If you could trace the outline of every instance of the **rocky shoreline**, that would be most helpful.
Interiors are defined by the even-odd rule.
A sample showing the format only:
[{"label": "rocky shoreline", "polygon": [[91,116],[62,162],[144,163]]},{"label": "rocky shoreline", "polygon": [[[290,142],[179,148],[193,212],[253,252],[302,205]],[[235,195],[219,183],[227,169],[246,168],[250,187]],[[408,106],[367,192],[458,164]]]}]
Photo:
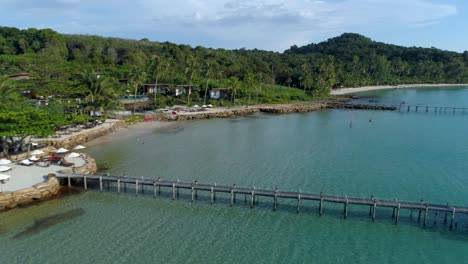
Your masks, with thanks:
[{"label": "rocky shoreline", "polygon": [[[61,192],[66,187],[62,187],[59,181],[54,174],[51,173],[45,182],[37,184],[31,187],[12,192],[8,192],[0,193],[0,212],[20,206],[28,205],[29,204],[40,201],[48,200],[52,198]],[[95,160],[89,156],[84,157],[85,161],[85,165],[71,169],[63,170],[59,173],[80,173],[87,174],[96,172],[97,168]]]},{"label": "rocky shoreline", "polygon": [[[153,114],[150,116],[153,120],[170,122],[219,118],[226,118],[249,115],[257,113],[285,114],[292,113],[302,113],[316,111],[328,108],[331,103],[350,101],[351,97],[338,97],[327,101],[310,104],[292,104],[270,105],[261,105],[246,107],[241,107],[221,109],[214,109],[214,111],[198,112],[189,112],[181,114],[170,114],[166,113]],[[26,205],[37,201],[41,201],[51,199],[66,187],[62,187],[59,181],[54,174],[49,174],[46,181],[28,188],[12,192],[0,193],[0,211],[2,211],[20,206]],[[77,145],[83,144],[128,126],[123,120],[115,120],[109,125],[69,136],[62,139],[46,139],[49,146],[71,148]],[[61,170],[60,173],[69,174],[73,173],[82,174],[91,174],[97,172],[97,166],[95,160],[85,154],[85,165],[71,169]]]},{"label": "rocky shoreline", "polygon": [[181,113],[183,114],[162,113],[154,114],[147,116],[157,121],[182,121],[195,120],[219,118],[228,118],[238,116],[243,116],[261,112],[264,113],[280,114],[295,113],[300,113],[316,111],[321,110],[327,108],[328,104],[326,103],[315,103],[313,104],[292,104],[284,105],[286,104],[276,105],[264,105],[245,107],[228,108],[220,110],[209,111],[193,112]]}]

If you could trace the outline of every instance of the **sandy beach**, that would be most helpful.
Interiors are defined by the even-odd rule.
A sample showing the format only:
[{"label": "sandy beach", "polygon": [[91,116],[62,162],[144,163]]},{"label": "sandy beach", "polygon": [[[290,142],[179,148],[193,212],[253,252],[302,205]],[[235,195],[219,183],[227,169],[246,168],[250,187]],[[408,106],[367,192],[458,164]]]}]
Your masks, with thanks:
[{"label": "sandy beach", "polygon": [[400,85],[393,85],[371,86],[367,86],[352,88],[345,88],[334,90],[332,90],[330,94],[333,95],[343,95],[356,93],[361,92],[377,90],[393,89],[416,88],[429,88],[442,87],[446,88],[455,87],[461,87],[468,86],[468,84],[402,84]]}]

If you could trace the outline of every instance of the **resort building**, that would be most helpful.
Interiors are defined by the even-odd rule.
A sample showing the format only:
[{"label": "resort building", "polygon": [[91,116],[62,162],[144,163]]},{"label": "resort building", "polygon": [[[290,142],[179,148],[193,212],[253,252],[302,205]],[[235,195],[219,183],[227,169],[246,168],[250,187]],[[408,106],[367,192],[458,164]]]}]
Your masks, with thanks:
[{"label": "resort building", "polygon": [[169,84],[157,84],[157,87],[156,84],[145,84],[144,87],[145,94],[150,95],[154,95],[155,93],[163,95],[167,95],[168,93],[169,88]]},{"label": "resort building", "polygon": [[209,98],[210,97],[212,99],[222,99],[228,97],[230,92],[227,88],[214,88],[210,90]]}]

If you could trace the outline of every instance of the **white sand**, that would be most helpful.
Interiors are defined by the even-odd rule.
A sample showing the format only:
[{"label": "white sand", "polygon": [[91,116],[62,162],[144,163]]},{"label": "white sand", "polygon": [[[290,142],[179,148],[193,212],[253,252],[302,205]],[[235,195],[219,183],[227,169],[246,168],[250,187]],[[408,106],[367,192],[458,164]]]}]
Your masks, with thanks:
[{"label": "white sand", "polygon": [[461,87],[468,86],[468,84],[403,84],[402,85],[398,85],[376,86],[368,86],[352,88],[344,88],[336,90],[332,90],[330,94],[333,95],[340,95],[351,94],[361,92],[377,90],[392,89],[413,88],[422,88],[441,87],[445,88],[456,87]]},{"label": "white sand", "polygon": [[[70,169],[70,167],[59,166],[54,162],[48,167],[42,167],[34,165],[29,166],[25,166],[20,164],[9,164],[8,166],[13,168],[12,170],[2,173],[11,176],[10,180],[6,182],[3,186],[3,192],[12,191],[16,191],[22,189],[31,187],[36,184],[44,182],[46,180],[49,173],[54,173],[60,170],[66,169]],[[75,167],[83,166],[85,164],[85,160],[82,158],[66,158],[67,161],[75,163]]]}]

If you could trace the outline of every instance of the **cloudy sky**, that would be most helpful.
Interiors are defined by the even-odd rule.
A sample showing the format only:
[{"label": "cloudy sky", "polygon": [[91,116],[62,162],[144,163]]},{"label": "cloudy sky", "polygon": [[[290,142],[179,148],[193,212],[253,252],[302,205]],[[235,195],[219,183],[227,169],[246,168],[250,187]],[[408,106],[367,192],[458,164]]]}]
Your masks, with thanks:
[{"label": "cloudy sky", "polygon": [[466,0],[129,0],[0,0],[0,26],[51,28],[62,33],[94,34],[135,39],[147,38],[156,41],[167,41],[195,46],[200,45],[209,47],[233,49],[238,48],[254,48],[278,51],[282,51],[293,45],[304,45],[312,42],[316,43],[346,32],[353,32],[362,34],[379,41],[408,46],[438,47],[444,49],[459,51],[468,50],[468,36],[465,29],[468,24],[468,4]]}]

